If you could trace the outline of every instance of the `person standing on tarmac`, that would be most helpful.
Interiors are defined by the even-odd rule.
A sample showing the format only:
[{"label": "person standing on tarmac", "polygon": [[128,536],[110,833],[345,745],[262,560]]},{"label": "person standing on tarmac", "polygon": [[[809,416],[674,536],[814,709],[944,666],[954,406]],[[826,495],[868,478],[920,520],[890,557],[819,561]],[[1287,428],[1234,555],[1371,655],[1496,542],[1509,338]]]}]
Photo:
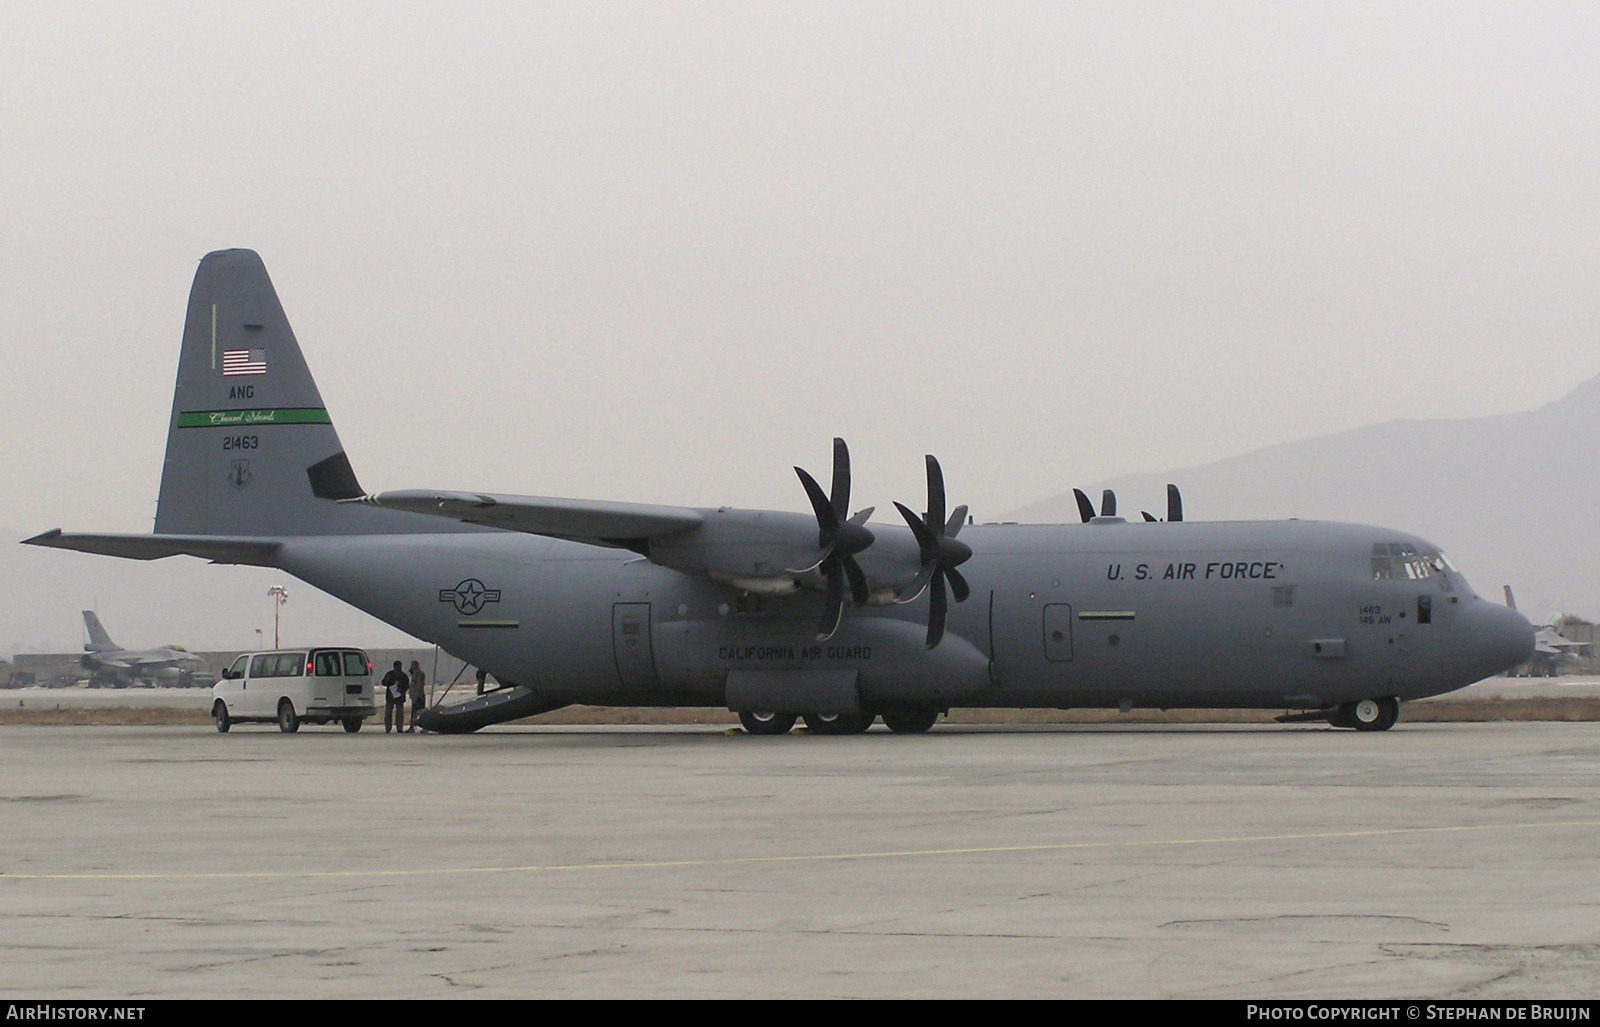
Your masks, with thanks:
[{"label": "person standing on tarmac", "polygon": [[412,660],[409,671],[409,688],[411,707],[410,723],[407,732],[416,732],[416,721],[418,714],[426,705],[426,677],[417,660]]},{"label": "person standing on tarmac", "polygon": [[388,733],[392,730],[403,731],[405,726],[405,701],[410,682],[402,667],[401,661],[395,660],[392,668],[382,679],[385,697],[385,732]]}]

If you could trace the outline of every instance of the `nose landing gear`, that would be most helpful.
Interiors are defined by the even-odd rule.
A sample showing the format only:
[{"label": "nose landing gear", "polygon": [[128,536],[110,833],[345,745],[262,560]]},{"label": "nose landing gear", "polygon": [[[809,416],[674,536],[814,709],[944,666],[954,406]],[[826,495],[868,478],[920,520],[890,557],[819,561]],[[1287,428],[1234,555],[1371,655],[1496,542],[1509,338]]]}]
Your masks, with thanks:
[{"label": "nose landing gear", "polygon": [[1341,704],[1335,716],[1329,721],[1332,726],[1353,728],[1362,731],[1386,731],[1395,724],[1399,711],[1399,701],[1392,696]]}]

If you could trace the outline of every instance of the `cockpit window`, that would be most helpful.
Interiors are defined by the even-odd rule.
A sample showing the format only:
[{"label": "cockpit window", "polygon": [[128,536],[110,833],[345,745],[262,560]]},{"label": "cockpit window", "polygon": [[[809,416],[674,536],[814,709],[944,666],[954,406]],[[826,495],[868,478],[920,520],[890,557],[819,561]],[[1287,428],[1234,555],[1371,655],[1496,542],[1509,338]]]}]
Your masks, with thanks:
[{"label": "cockpit window", "polygon": [[1375,543],[1372,548],[1371,563],[1373,580],[1421,580],[1455,570],[1440,552],[1421,552],[1411,543]]}]

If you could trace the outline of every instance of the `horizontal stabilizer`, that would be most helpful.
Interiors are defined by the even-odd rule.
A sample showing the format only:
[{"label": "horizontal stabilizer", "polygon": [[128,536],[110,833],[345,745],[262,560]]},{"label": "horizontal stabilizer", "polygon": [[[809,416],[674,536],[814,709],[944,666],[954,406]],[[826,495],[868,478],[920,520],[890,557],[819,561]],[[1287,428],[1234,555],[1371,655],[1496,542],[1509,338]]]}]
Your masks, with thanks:
[{"label": "horizontal stabilizer", "polygon": [[550,537],[610,545],[624,545],[634,541],[684,533],[701,525],[702,513],[691,508],[539,497],[407,490],[368,495],[352,502],[390,509],[454,519],[461,522]]},{"label": "horizontal stabilizer", "polygon": [[280,543],[274,539],[209,536],[205,535],[112,535],[66,534],[58,528],[22,541],[26,544],[141,560],[153,560],[178,555],[188,555],[206,559],[213,563],[271,566]]}]

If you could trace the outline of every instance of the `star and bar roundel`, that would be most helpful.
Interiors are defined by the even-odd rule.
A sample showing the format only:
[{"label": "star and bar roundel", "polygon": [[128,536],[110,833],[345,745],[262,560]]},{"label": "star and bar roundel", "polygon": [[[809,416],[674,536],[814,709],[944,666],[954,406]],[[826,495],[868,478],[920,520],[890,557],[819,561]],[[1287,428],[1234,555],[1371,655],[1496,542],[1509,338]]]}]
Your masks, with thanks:
[{"label": "star and bar roundel", "polygon": [[461,615],[471,615],[480,612],[486,604],[500,602],[502,590],[486,588],[483,582],[475,578],[463,579],[455,588],[439,590],[439,602],[452,604]]}]

